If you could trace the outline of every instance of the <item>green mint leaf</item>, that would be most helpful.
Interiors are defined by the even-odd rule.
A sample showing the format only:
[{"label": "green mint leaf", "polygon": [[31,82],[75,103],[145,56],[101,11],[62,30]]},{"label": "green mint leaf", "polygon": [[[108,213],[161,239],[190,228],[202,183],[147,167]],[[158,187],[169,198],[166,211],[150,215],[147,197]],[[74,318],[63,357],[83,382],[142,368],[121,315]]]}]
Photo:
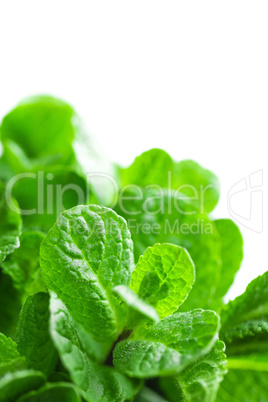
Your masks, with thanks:
[{"label": "green mint leaf", "polygon": [[251,282],[244,293],[223,307],[221,315],[222,322],[221,337],[227,344],[227,353],[236,354],[236,351],[240,354],[246,351],[251,351],[255,345],[260,350],[261,346],[266,350],[266,341],[268,325],[268,271],[266,273],[258,277]]},{"label": "green mint leaf", "polygon": [[183,303],[191,289],[195,278],[195,274],[194,265],[188,252],[181,247],[170,244],[157,244],[148,248],[140,258],[132,275],[130,287],[139,297],[151,305],[155,307],[161,319],[168,315],[172,314]]},{"label": "green mint leaf", "polygon": [[58,351],[63,364],[70,374],[72,381],[77,385],[85,399],[90,402],[109,402],[114,399],[119,402],[132,399],[139,390],[140,384],[129,379],[112,368],[107,366],[103,366],[93,361],[84,348],[80,340],[79,335],[76,329],[76,325],[66,307],[53,292],[51,295],[51,334],[55,345]]},{"label": "green mint leaf", "polygon": [[4,334],[0,333],[0,376],[4,375],[5,373],[15,371],[21,369],[25,367],[25,360],[20,354],[17,348],[16,344],[11,338],[7,338]]},{"label": "green mint leaf", "polygon": [[239,323],[230,328],[221,330],[221,336],[225,341],[227,345],[227,349],[228,355],[247,354],[257,351],[264,353],[267,347],[267,338],[268,328],[267,317],[261,317],[258,319],[254,319]]},{"label": "green mint leaf", "polygon": [[198,163],[192,160],[185,160],[174,164],[173,184],[173,188],[176,189],[188,196],[193,198],[193,200],[197,199],[201,212],[210,212],[214,209],[217,204],[219,200],[220,194],[220,188],[219,181],[215,174],[199,165]]},{"label": "green mint leaf", "polygon": [[19,264],[17,264],[17,263],[13,257],[12,253],[10,257],[9,255],[1,264],[1,267],[2,271],[5,275],[9,275],[12,280],[13,284],[16,289],[20,289],[21,285],[22,287],[25,281],[25,277],[24,273]]},{"label": "green mint leaf", "polygon": [[15,338],[17,343],[20,354],[26,358],[26,368],[44,372],[47,375],[53,372],[58,358],[49,333],[49,320],[50,316],[49,307],[49,295],[46,293],[37,293],[28,298],[23,306],[20,314]]},{"label": "green mint leaf", "polygon": [[178,351],[185,356],[189,352],[193,355],[200,355],[200,353],[206,353],[216,341],[220,327],[220,320],[218,315],[214,311],[208,310],[196,309],[189,312],[179,313],[168,316],[158,323],[150,327],[140,327],[133,333],[132,338],[139,339],[139,338],[158,342],[160,342]]},{"label": "green mint leaf", "polygon": [[14,336],[18,319],[19,313],[22,305],[21,302],[21,296],[18,290],[14,286],[11,277],[8,275],[4,275],[0,270],[0,302],[1,306],[0,323],[0,332],[1,332],[8,336]]},{"label": "green mint leaf", "polygon": [[[107,159],[86,128],[74,109],[64,101],[50,96],[36,96],[23,100],[20,104],[4,117],[1,127],[1,131],[4,154],[0,165],[4,170],[2,178],[6,180],[16,174],[23,172],[53,172],[54,167],[58,166],[64,177],[66,168],[84,179],[89,172],[104,172],[112,176],[114,175],[114,167]],[[106,185],[107,181],[100,179],[101,174],[95,174],[99,180],[88,180],[98,202],[107,205],[113,199],[113,188]],[[25,220],[28,225],[33,224],[33,218],[41,218],[42,213]],[[20,196],[19,203],[24,202],[27,197],[22,197],[22,185],[17,190]],[[51,214],[47,213],[46,218],[51,221]],[[33,203],[34,199],[32,201],[28,196],[28,204]],[[45,219],[41,219],[43,225],[47,224]],[[73,203],[63,209],[77,205]],[[28,191],[31,187],[31,183],[28,183]],[[57,183],[61,185],[60,176]],[[83,184],[81,190],[85,189]],[[85,203],[80,201],[78,204]],[[50,228],[48,223],[47,228]]]},{"label": "green mint leaf", "polygon": [[19,246],[19,238],[21,231],[21,218],[19,212],[18,206],[14,200],[12,200],[13,206],[16,206],[16,211],[11,210],[8,205],[6,199],[5,188],[0,181],[0,214],[1,218],[0,223],[0,263]]},{"label": "green mint leaf", "polygon": [[176,190],[192,199],[196,206],[202,213],[212,211],[218,202],[220,194],[219,182],[216,176],[210,171],[204,168],[197,163],[191,160],[186,160],[179,162],[174,162],[168,153],[160,149],[152,149],[143,153],[135,159],[132,165],[125,169],[120,170],[122,185],[136,185],[141,187],[152,186],[150,185]]},{"label": "green mint leaf", "polygon": [[41,277],[39,262],[40,248],[41,243],[44,238],[44,234],[40,232],[30,231],[24,231],[20,237],[20,247],[16,250],[2,262],[1,267],[3,272],[11,277],[13,281],[14,287],[20,291],[23,301],[25,301],[30,294],[45,290],[45,285]]},{"label": "green mint leaf", "polygon": [[143,187],[156,184],[164,188],[167,188],[169,183],[168,182],[169,178],[168,173],[173,171],[173,161],[169,154],[163,150],[159,149],[152,149],[145,152],[138,156],[132,164],[128,168],[122,169],[120,171],[122,183],[123,186],[128,185],[137,185]]},{"label": "green mint leaf", "polygon": [[7,335],[14,336],[19,313],[23,303],[25,302],[28,296],[40,291],[46,291],[46,287],[42,277],[39,264],[40,244],[44,237],[43,233],[35,232],[23,231],[19,239],[20,243],[20,247],[15,249],[13,253],[7,256],[5,260],[0,265],[1,269],[0,278],[0,298],[2,306],[2,311],[0,319],[0,330]]},{"label": "green mint leaf", "polygon": [[220,239],[221,256],[222,264],[216,292],[214,297],[223,298],[232,284],[234,280],[235,275],[239,269],[243,258],[243,239],[240,231],[236,224],[232,220],[228,219],[219,219],[214,221],[214,224],[219,235]]},{"label": "green mint leaf", "polygon": [[6,174],[7,176],[8,172],[10,177],[6,176],[6,181],[7,180],[11,178],[13,174],[15,174],[29,170],[31,170],[32,166],[30,159],[29,159],[21,146],[12,140],[7,138],[4,142],[4,153],[2,157],[3,161],[7,163],[10,169]]},{"label": "green mint leaf", "polygon": [[67,166],[43,166],[38,170],[31,171],[31,176],[27,176],[17,180],[13,187],[12,193],[17,200],[21,209],[27,212],[23,217],[23,226],[29,230],[34,230],[46,232],[53,226],[60,212],[64,210],[69,209],[79,204],[85,204],[87,201],[87,184],[85,178],[76,172],[71,168]]},{"label": "green mint leaf", "polygon": [[164,391],[170,402],[188,401],[197,402],[214,402],[215,400],[218,389],[226,371],[226,357],[224,353],[225,346],[222,341],[217,341],[215,345],[209,353],[202,357],[184,370],[176,377],[165,378],[160,380],[160,386]]},{"label": "green mint leaf", "polygon": [[74,116],[74,112],[72,108],[64,102],[58,99],[47,96],[38,96],[26,99],[8,114],[4,117],[1,127],[1,135],[4,149],[7,142],[11,141],[21,148],[29,160],[34,160],[48,156],[54,155],[57,159],[58,163],[65,163],[73,157],[73,151],[71,145],[75,135],[72,120]]},{"label": "green mint leaf", "polygon": [[49,289],[53,290],[67,306],[76,321],[80,324],[98,340],[108,340],[115,339],[121,329],[123,322],[119,301],[111,290],[118,285],[129,285],[131,272],[133,268],[132,242],[125,221],[114,212],[107,208],[92,205],[90,206],[79,206],[61,214],[57,222],[49,232],[41,247],[41,264],[43,277]]},{"label": "green mint leaf", "polygon": [[13,373],[9,373],[4,376],[0,379],[0,402],[12,402],[16,401],[18,397],[19,397],[25,393],[38,388],[42,386],[45,382],[45,375],[40,372],[32,370],[24,370],[20,371],[17,371]]},{"label": "green mint leaf", "polygon": [[12,170],[8,163],[4,157],[3,154],[0,158],[0,181],[4,182],[6,183],[12,175]]},{"label": "green mint leaf", "polygon": [[267,402],[268,398],[268,372],[263,372],[251,370],[229,370],[220,386],[216,401],[219,402],[246,402],[248,401]]},{"label": "green mint leaf", "polygon": [[16,402],[60,402],[58,401],[67,402],[81,402],[81,398],[79,393],[75,386],[72,384],[62,382],[50,384],[50,383],[45,384],[42,388],[30,392],[25,395],[21,396]]},{"label": "green mint leaf", "polygon": [[159,318],[158,314],[154,307],[151,306],[138,297],[136,293],[128,287],[123,285],[119,285],[114,288],[113,291],[116,294],[125,302],[129,309],[128,328],[133,328],[139,323],[145,320],[149,321],[158,322]]},{"label": "green mint leaf", "polygon": [[123,373],[131,377],[144,378],[173,375],[181,371],[194,360],[208,352],[216,341],[219,328],[219,316],[213,311],[197,309],[190,312],[175,314],[165,318],[161,321],[151,327],[147,328],[140,327],[134,332],[131,340],[122,341],[117,344],[114,351],[114,357],[113,361],[116,368]]},{"label": "green mint leaf", "polygon": [[135,259],[138,260],[139,256],[143,254],[148,246],[152,246],[156,243],[171,243],[186,248],[189,252],[196,268],[196,279],[195,284],[188,298],[180,308],[180,310],[187,311],[197,307],[208,308],[214,304],[214,294],[217,288],[219,271],[221,267],[221,254],[219,237],[214,223],[205,216],[198,213],[192,203],[171,191],[148,189],[142,189],[142,195],[138,195],[134,190],[129,189],[125,193],[125,197],[123,201],[117,205],[116,211],[127,220],[131,233],[134,244]]},{"label": "green mint leaf", "polygon": [[116,369],[129,377],[145,379],[154,377],[163,376],[174,375],[184,368],[186,363],[179,352],[171,348],[167,347],[160,342],[153,342],[139,339],[141,340],[129,340],[122,341],[116,345],[113,355],[113,362]]},{"label": "green mint leaf", "polygon": [[[268,356],[267,352],[268,316],[267,302],[268,290],[268,271],[265,274],[254,279],[248,286],[245,292],[234,300],[229,302],[222,310],[222,321],[221,338],[226,342],[228,361],[228,366],[233,374],[228,378],[242,377],[240,371],[248,373],[248,381],[256,376],[250,374],[250,370],[254,370],[261,374],[262,371],[268,371],[268,367],[267,360]],[[252,380],[252,390],[248,395],[262,394],[256,385],[255,381]],[[227,387],[229,386],[228,380],[226,380]],[[247,379],[247,374],[245,375],[245,379]]]}]

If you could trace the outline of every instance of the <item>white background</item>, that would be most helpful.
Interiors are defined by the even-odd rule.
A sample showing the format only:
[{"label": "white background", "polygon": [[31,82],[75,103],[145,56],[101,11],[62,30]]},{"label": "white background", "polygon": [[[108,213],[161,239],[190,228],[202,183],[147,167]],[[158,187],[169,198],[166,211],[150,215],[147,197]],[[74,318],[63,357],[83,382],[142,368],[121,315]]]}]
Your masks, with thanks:
[{"label": "white background", "polygon": [[[0,0],[0,117],[25,96],[41,93],[47,93],[59,96],[73,104],[83,117],[108,156],[113,160],[124,165],[131,163],[135,156],[152,147],[161,147],[170,153],[176,160],[192,158],[217,173],[222,185],[221,202],[213,215],[217,217],[230,217],[227,205],[228,191],[235,183],[259,170],[263,170],[263,186],[264,214],[266,211],[266,198],[268,110],[268,1],[145,1],[66,1],[25,1]],[[267,256],[267,221],[264,215],[263,232],[257,233],[240,224],[244,239],[244,262],[235,284],[229,294],[231,298],[240,293],[251,279],[268,269]],[[242,192],[234,201],[236,209],[245,217],[250,215],[250,193]],[[262,216],[260,192],[252,202],[253,217],[249,222],[249,226],[258,226]]]}]

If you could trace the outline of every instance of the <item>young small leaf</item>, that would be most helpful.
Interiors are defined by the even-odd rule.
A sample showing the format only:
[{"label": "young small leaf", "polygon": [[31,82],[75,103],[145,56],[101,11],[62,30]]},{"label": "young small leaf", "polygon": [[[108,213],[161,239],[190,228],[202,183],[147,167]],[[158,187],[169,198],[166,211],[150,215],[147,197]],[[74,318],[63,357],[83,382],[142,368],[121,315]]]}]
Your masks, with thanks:
[{"label": "young small leaf", "polygon": [[151,305],[155,307],[161,319],[168,315],[172,314],[184,301],[187,297],[193,285],[195,276],[194,265],[188,252],[181,247],[170,244],[156,244],[152,247],[149,247],[140,258],[136,267],[132,275],[130,287],[139,297]]},{"label": "young small leaf", "polygon": [[191,201],[182,197],[173,191],[158,190],[152,189],[142,189],[142,194],[137,195],[134,190],[129,189],[124,195],[130,198],[125,197],[116,207],[116,211],[125,218],[128,222],[134,244],[135,258],[136,262],[149,246],[153,246],[156,243],[171,243],[186,248],[189,252],[195,265],[196,273],[196,279],[195,284],[187,299],[180,308],[180,311],[189,311],[197,307],[204,308],[211,308],[214,304],[214,296],[218,283],[218,278],[221,266],[221,254],[219,236],[213,222],[208,219],[205,215],[201,215]]}]

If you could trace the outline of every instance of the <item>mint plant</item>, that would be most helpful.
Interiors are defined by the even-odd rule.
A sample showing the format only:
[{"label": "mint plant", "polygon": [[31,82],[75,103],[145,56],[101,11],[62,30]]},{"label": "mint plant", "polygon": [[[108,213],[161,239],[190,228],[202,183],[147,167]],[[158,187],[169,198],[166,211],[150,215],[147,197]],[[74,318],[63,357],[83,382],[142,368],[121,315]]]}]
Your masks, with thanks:
[{"label": "mint plant", "polygon": [[[91,402],[244,401],[266,401],[268,393],[267,305],[268,279],[267,273],[255,279],[241,296],[225,305],[225,296],[233,282],[243,257],[243,241],[238,227],[229,219],[212,219],[211,214],[219,199],[219,181],[213,173],[191,160],[176,162],[163,150],[153,149],[142,154],[128,168],[121,168],[104,159],[85,130],[81,120],[72,107],[60,100],[45,96],[26,99],[4,118],[0,130],[3,153],[0,160],[0,298],[2,308],[0,318],[0,401],[20,402],[49,401]],[[91,172],[106,172],[108,179],[106,185],[90,179]],[[111,192],[111,176],[116,184]]]},{"label": "mint plant", "polygon": [[[20,313],[15,339],[17,343],[16,356],[20,354],[25,360],[23,368],[40,371],[47,375],[51,374],[56,366],[56,350],[63,366],[67,371],[83,397],[89,401],[130,400],[138,393],[146,378],[178,375],[209,353],[217,340],[219,328],[219,317],[214,311],[198,309],[189,312],[173,314],[186,298],[193,285],[195,276],[194,265],[187,251],[179,246],[168,244],[157,244],[147,250],[134,269],[133,258],[132,241],[125,221],[109,208],[95,206],[78,206],[61,214],[56,224],[48,233],[41,245],[40,258],[42,275],[50,294],[40,292],[28,297]],[[224,373],[225,355],[222,353],[217,364],[220,379],[214,383],[216,388]]]}]

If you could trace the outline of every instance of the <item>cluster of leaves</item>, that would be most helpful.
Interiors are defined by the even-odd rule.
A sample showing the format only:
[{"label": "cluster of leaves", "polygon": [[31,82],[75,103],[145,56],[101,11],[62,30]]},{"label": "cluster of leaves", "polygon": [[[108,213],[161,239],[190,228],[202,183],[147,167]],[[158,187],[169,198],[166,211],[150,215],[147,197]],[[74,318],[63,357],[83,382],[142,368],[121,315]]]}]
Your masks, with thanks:
[{"label": "cluster of leaves", "polygon": [[[0,294],[1,301],[0,330],[0,401],[90,401],[133,401],[139,402],[176,401],[266,401],[268,393],[267,303],[268,275],[256,278],[241,296],[225,305],[223,298],[233,282],[242,260],[242,237],[236,225],[229,219],[214,220],[209,216],[219,200],[219,185],[216,175],[192,161],[175,162],[165,151],[154,149],[140,155],[130,167],[123,169],[108,163],[95,148],[83,130],[81,121],[72,108],[60,100],[49,97],[27,99],[4,118],[1,127],[2,155],[0,161]],[[88,182],[87,172],[105,171],[116,176],[119,182],[118,203],[108,208],[111,197],[108,189]],[[77,193],[65,191],[59,206],[57,193],[52,191],[53,186],[75,184],[81,191],[84,205],[78,205]],[[40,206],[40,172],[43,192]],[[184,226],[188,230],[177,230]],[[33,210],[29,215],[24,211]]]}]

